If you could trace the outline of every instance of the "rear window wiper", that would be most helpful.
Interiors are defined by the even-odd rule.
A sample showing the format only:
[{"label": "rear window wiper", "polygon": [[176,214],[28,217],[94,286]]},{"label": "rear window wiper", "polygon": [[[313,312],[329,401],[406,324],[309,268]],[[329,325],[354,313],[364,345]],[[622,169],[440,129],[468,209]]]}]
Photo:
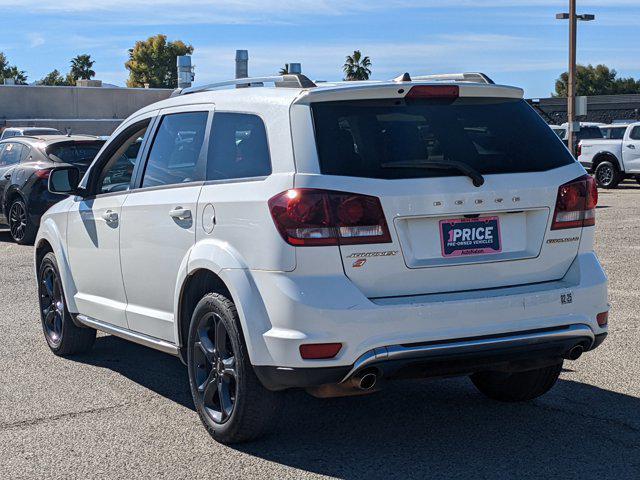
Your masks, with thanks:
[{"label": "rear window wiper", "polygon": [[381,168],[389,169],[396,168],[410,168],[441,170],[457,170],[469,177],[472,181],[474,186],[479,187],[483,185],[485,181],[483,176],[476,170],[472,167],[465,163],[457,161],[420,161],[416,162],[412,161],[400,161],[398,162],[387,162],[380,165]]}]

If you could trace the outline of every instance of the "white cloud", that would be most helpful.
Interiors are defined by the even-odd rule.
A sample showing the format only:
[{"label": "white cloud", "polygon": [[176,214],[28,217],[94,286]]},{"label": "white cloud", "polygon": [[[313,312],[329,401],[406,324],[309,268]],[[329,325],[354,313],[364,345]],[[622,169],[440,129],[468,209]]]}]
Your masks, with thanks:
[{"label": "white cloud", "polygon": [[27,37],[29,41],[29,43],[32,48],[36,48],[45,44],[45,40],[43,36],[43,35],[33,32],[35,33],[31,33],[27,34]]}]

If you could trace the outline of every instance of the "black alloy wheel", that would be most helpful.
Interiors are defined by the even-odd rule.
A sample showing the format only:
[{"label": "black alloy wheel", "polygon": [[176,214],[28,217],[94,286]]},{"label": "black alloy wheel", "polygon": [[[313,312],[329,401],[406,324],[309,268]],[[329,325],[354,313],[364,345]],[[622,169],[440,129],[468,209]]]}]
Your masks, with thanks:
[{"label": "black alloy wheel", "polygon": [[52,264],[45,264],[40,275],[39,289],[40,307],[44,332],[49,344],[54,348],[60,345],[63,333],[63,324],[65,311],[63,294],[60,280],[57,272]]},{"label": "black alloy wheel", "polygon": [[196,337],[193,347],[193,375],[196,380],[198,394],[204,411],[215,424],[223,424],[230,418],[233,412],[237,395],[237,380],[238,376],[235,351],[224,323],[217,312],[209,312],[200,318],[197,328]]},{"label": "black alloy wheel", "polygon": [[266,433],[274,423],[283,400],[282,393],[267,390],[258,379],[251,364],[241,327],[238,313],[234,302],[224,294],[212,292],[204,295],[194,308],[189,329],[189,333],[186,348],[190,388],[196,410],[204,426],[214,439],[225,444],[229,444],[252,440]]},{"label": "black alloy wheel", "polygon": [[70,313],[67,309],[62,281],[58,267],[56,257],[53,252],[48,252],[41,260],[38,270],[38,291],[41,322],[46,341],[53,353],[59,356],[66,356],[86,352],[92,348],[96,337],[96,330],[75,325]]},{"label": "black alloy wheel", "polygon": [[27,232],[28,221],[26,208],[23,202],[18,200],[11,204],[9,212],[9,225],[12,238],[18,243],[23,241]]}]

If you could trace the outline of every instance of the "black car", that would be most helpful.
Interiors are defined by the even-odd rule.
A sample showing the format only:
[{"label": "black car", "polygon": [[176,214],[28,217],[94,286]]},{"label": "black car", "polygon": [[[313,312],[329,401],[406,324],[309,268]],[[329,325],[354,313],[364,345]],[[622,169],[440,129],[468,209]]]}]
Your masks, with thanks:
[{"label": "black car", "polygon": [[0,141],[0,224],[8,225],[13,239],[20,244],[32,243],[36,235],[41,217],[47,209],[65,197],[50,193],[47,188],[48,178],[52,168],[65,165],[75,165],[83,174],[105,142],[93,136],[75,135],[71,136],[53,135],[44,136],[26,136],[14,137]]}]

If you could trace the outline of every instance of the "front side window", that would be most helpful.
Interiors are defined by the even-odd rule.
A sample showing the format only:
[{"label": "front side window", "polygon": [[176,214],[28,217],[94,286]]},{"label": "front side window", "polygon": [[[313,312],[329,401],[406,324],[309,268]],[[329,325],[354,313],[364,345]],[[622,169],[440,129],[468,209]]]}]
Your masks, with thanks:
[{"label": "front side window", "polygon": [[630,134],[630,138],[634,140],[640,140],[640,126],[637,126],[633,128]]},{"label": "front side window", "polygon": [[207,180],[221,180],[270,176],[272,170],[265,127],[261,118],[256,115],[247,114],[218,112],[214,114],[211,137],[209,143],[207,166]]},{"label": "front side window", "polygon": [[204,140],[208,116],[208,112],[197,112],[170,114],[163,117],[159,126],[152,146],[149,155],[141,187],[152,187],[179,184],[202,180],[204,176],[199,168],[199,160]]},{"label": "front side window", "polygon": [[0,166],[8,166],[16,164],[20,162],[24,150],[23,146],[17,143],[7,143],[4,149],[1,154],[0,159]]},{"label": "front side window", "polygon": [[128,132],[123,134],[114,141],[115,149],[103,168],[98,179],[97,194],[125,191],[129,189],[136,164],[140,161],[140,150],[147,130],[151,121],[147,120],[128,129]]}]

